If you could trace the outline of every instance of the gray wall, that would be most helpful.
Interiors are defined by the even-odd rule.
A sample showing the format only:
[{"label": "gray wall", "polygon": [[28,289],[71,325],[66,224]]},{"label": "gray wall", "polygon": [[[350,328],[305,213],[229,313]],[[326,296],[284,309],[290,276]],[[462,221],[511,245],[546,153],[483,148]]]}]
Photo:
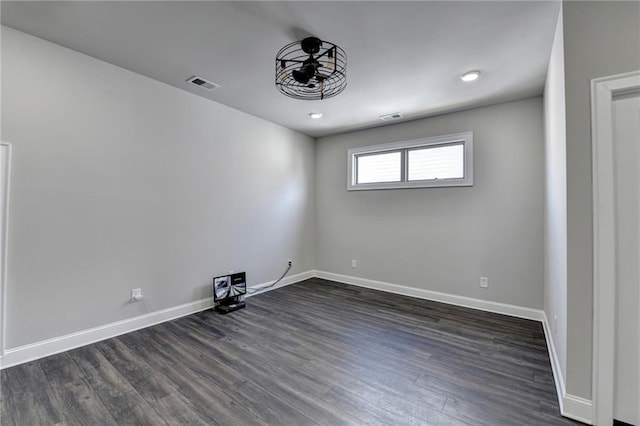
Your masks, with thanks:
[{"label": "gray wall", "polygon": [[558,22],[553,44],[544,92],[545,155],[545,270],[544,309],[551,328],[551,336],[559,359],[562,377],[566,382],[567,298],[567,213],[566,198],[567,194],[566,181],[566,130],[563,29],[562,10],[560,10]]},{"label": "gray wall", "polygon": [[593,301],[592,171],[591,154],[590,79],[640,69],[640,2],[578,2],[568,1],[563,6],[564,26],[565,61],[567,174],[567,304],[567,393],[591,400],[592,321]]},{"label": "gray wall", "polygon": [[[250,285],[278,278],[290,257],[295,261],[292,273],[313,269],[314,142],[311,138],[81,54],[4,27],[2,31],[2,141],[13,143],[13,169],[9,235],[7,348],[12,348],[211,296],[211,276],[246,269]],[[130,289],[141,286],[146,297],[139,303],[129,304]]]},{"label": "gray wall", "polygon": [[[419,288],[541,309],[543,305],[544,262],[543,257],[543,189],[544,177],[542,99],[540,97],[319,139],[316,145],[316,269]],[[442,135],[465,131],[474,131],[474,187],[381,190],[347,192],[346,187],[347,148]],[[489,276],[490,286],[487,290],[479,288],[479,276]],[[358,259],[358,269],[351,269],[351,259]]]}]

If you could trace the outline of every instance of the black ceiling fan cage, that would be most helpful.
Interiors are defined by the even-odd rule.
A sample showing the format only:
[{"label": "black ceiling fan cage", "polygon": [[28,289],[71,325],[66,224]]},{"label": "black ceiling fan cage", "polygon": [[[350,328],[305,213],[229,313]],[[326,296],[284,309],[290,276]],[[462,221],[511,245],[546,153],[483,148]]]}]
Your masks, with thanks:
[{"label": "black ceiling fan cage", "polygon": [[282,93],[292,98],[304,100],[321,100],[335,96],[345,90],[347,84],[346,77],[347,56],[343,49],[333,43],[321,40],[315,37],[309,37],[299,41],[293,42],[283,47],[276,55],[275,74],[277,89]]}]

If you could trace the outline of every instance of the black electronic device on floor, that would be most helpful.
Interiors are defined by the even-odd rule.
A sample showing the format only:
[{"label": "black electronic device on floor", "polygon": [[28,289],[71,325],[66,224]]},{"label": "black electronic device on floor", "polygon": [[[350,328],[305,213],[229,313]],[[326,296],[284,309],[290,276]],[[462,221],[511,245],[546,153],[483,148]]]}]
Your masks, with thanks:
[{"label": "black electronic device on floor", "polygon": [[237,302],[228,304],[224,304],[222,303],[215,306],[215,310],[220,313],[225,314],[232,312],[236,310],[241,309],[246,307],[246,303],[243,301],[239,301]]},{"label": "black electronic device on floor", "polygon": [[224,314],[240,309],[244,308],[246,305],[243,299],[246,292],[246,272],[242,272],[216,277],[213,280],[213,289],[215,309],[217,311]]}]

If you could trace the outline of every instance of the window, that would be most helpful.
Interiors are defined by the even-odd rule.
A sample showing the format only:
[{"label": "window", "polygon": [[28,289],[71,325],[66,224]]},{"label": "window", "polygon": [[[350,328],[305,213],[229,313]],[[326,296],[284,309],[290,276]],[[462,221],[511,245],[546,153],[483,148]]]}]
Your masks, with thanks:
[{"label": "window", "polygon": [[371,154],[365,154],[358,157],[358,168],[357,183],[401,182],[401,151],[391,152]]},{"label": "window", "polygon": [[457,134],[357,148],[348,149],[348,190],[392,189],[403,188],[461,186],[473,186],[473,136],[471,132]]}]

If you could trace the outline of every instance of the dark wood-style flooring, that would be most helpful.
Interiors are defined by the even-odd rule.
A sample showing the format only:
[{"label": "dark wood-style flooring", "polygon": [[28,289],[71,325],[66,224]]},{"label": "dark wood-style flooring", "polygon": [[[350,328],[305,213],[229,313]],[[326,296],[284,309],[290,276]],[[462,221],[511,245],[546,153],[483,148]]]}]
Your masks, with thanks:
[{"label": "dark wood-style flooring", "polygon": [[266,425],[531,425],[561,425],[578,424],[560,416],[543,330],[537,322],[379,292],[318,279],[313,279],[249,298],[246,309],[225,315],[207,311],[1,371],[1,422],[2,426],[52,424],[79,425]]}]

